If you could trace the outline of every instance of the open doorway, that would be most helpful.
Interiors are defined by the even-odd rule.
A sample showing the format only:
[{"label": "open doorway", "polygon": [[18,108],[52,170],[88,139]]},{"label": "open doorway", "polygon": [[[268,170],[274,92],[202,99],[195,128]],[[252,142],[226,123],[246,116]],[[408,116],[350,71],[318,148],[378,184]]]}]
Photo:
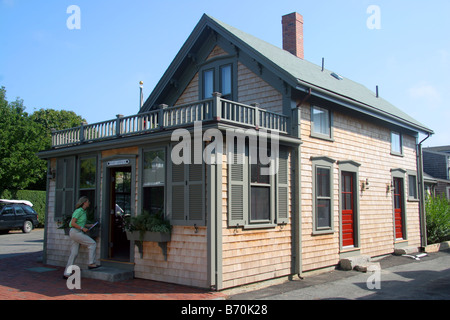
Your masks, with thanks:
[{"label": "open doorway", "polygon": [[130,242],[127,238],[124,228],[124,219],[132,215],[132,172],[131,167],[121,167],[119,168],[111,168],[109,171],[110,178],[109,191],[109,238],[108,259],[117,261],[130,262]]}]

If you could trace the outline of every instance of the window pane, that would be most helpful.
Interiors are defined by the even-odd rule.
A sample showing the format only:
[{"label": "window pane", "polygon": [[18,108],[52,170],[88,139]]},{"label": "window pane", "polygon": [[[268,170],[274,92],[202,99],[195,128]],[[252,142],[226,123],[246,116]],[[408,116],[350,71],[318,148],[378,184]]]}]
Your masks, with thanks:
[{"label": "window pane", "polygon": [[318,107],[313,107],[313,112],[312,116],[313,126],[314,133],[317,133],[325,135],[330,136],[330,122],[329,111],[325,109]]},{"label": "window pane", "polygon": [[206,99],[211,98],[214,91],[214,71],[212,70],[207,70],[203,72],[203,98]]},{"label": "window pane", "polygon": [[220,66],[221,86],[221,92],[223,96],[229,95],[231,94],[232,82],[231,69],[231,65]]},{"label": "window pane", "polygon": [[252,164],[251,167],[251,182],[253,183],[270,184],[270,176],[268,175],[262,175],[261,172],[261,168],[268,168],[271,166],[269,165],[264,165],[257,163],[259,164]]},{"label": "window pane", "polygon": [[92,158],[88,159],[84,159],[80,161],[80,189],[86,189],[95,188],[96,180],[96,158]]},{"label": "window pane", "polygon": [[330,197],[330,169],[324,168],[317,168],[316,184],[317,186],[317,197]]},{"label": "window pane", "polygon": [[144,187],[147,186],[164,185],[165,181],[165,154],[164,150],[157,150],[155,151],[151,151],[144,153]]},{"label": "window pane", "polygon": [[91,222],[96,218],[95,215],[96,204],[95,189],[90,189],[92,190],[80,190],[79,195],[79,197],[85,196],[88,197],[91,203],[91,204],[87,210],[87,218],[89,222]]},{"label": "window pane", "polygon": [[119,192],[127,193],[131,192],[131,172],[116,172],[115,179],[115,189],[116,193]]},{"label": "window pane", "polygon": [[401,136],[399,133],[393,132],[391,134],[391,145],[392,151],[397,153],[401,153]]},{"label": "window pane", "polygon": [[415,199],[417,198],[417,192],[416,177],[411,175],[409,177],[408,175],[409,183],[409,196]]},{"label": "window pane", "polygon": [[164,209],[164,187],[147,187],[143,189],[144,193],[143,202],[143,211],[152,214],[156,214],[162,212]]},{"label": "window pane", "polygon": [[251,220],[270,220],[270,187],[251,187]]},{"label": "window pane", "polygon": [[328,200],[318,200],[317,203],[317,226],[318,228],[331,227],[331,220],[330,222],[331,215],[330,200],[326,199]]}]

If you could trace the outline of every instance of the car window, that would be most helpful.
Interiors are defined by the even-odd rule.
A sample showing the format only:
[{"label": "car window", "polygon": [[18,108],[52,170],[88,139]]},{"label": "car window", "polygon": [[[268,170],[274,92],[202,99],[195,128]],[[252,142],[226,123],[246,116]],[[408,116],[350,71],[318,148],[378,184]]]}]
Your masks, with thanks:
[{"label": "car window", "polygon": [[3,213],[2,211],[2,215],[14,215],[14,213],[13,206],[9,205],[6,205],[4,208]]},{"label": "car window", "polygon": [[23,205],[22,207],[27,214],[36,214],[34,215],[38,214],[30,207],[26,205]]},{"label": "car window", "polygon": [[23,209],[20,205],[14,205],[14,207],[16,215],[25,215],[25,211]]}]

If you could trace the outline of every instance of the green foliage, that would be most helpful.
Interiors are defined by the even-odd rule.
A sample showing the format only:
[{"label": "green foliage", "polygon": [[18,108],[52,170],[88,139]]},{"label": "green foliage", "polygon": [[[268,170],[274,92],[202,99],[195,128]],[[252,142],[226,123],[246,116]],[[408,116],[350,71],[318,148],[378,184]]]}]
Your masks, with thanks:
[{"label": "green foliage", "polygon": [[23,190],[27,188],[34,189],[45,190],[47,165],[46,161],[39,159],[37,155],[39,151],[45,150],[51,148],[51,129],[60,130],[77,126],[84,120],[73,112],[69,111],[58,111],[50,109],[41,109],[30,115],[25,111],[25,107],[22,100],[18,98],[12,102],[6,101],[6,91],[5,87],[0,87],[0,94],[0,193],[4,190]]},{"label": "green foliage", "polygon": [[147,231],[154,232],[171,233],[172,227],[169,221],[164,219],[164,213],[162,212],[151,214],[145,210],[144,213],[135,217],[126,218],[128,219],[125,222],[125,229],[130,232],[136,231],[140,231],[142,234]]},{"label": "green foliage", "polygon": [[82,117],[77,115],[72,111],[61,110],[59,111],[51,109],[41,109],[34,112],[30,117],[31,120],[38,124],[43,128],[44,132],[45,145],[45,149],[49,149],[51,146],[51,133],[52,129],[57,131],[80,126],[82,122],[86,122]]},{"label": "green foliage", "polygon": [[427,240],[430,244],[443,242],[444,241],[450,240],[450,204],[444,195],[436,197],[428,197],[426,201],[426,209],[427,231]]},{"label": "green foliage", "polygon": [[46,191],[38,191],[24,190],[12,191],[6,190],[2,193],[0,193],[0,198],[4,199],[13,200],[28,200],[33,204],[33,208],[38,214],[39,225],[36,227],[43,227],[45,223],[46,196]]},{"label": "green foliage", "polygon": [[29,185],[34,183],[45,176],[46,168],[46,163],[37,157],[36,153],[43,149],[45,145],[41,138],[43,134],[43,130],[41,126],[31,120],[23,105],[23,100],[18,99],[14,102],[8,103],[5,98],[6,91],[3,86],[0,90],[0,123],[0,192],[7,189],[16,190],[24,189]]}]

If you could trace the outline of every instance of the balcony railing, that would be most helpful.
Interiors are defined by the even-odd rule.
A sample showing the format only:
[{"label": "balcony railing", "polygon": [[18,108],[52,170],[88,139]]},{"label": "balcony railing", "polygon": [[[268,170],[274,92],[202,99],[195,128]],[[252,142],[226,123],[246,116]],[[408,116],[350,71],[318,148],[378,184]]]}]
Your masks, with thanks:
[{"label": "balcony railing", "polygon": [[288,117],[284,115],[279,114],[262,109],[256,106],[251,106],[220,98],[220,94],[215,94],[212,100],[210,99],[188,104],[174,107],[161,107],[157,110],[125,117],[118,115],[116,119],[106,121],[92,124],[82,124],[81,126],[64,130],[52,132],[52,148],[63,147],[90,142],[105,140],[160,131],[162,129],[170,129],[190,125],[197,121],[208,121],[215,120],[227,122],[252,128],[263,128],[269,130],[287,134],[288,132]]}]

